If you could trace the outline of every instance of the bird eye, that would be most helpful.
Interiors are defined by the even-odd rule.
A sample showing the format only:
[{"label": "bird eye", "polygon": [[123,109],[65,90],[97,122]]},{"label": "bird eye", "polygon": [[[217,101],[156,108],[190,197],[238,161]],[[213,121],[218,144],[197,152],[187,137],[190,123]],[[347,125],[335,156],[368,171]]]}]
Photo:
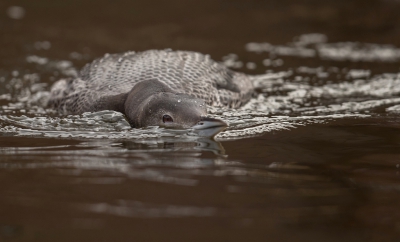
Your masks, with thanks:
[{"label": "bird eye", "polygon": [[163,118],[163,122],[166,123],[173,122],[173,121],[172,117],[168,115],[164,115]]}]

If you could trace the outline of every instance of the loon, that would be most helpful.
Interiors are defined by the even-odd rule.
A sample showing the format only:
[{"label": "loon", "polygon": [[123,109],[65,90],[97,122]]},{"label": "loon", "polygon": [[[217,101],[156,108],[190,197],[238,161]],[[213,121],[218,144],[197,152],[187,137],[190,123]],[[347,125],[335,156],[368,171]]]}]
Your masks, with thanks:
[{"label": "loon", "polygon": [[76,78],[64,79],[58,81],[52,86],[48,106],[64,114],[80,114],[84,112],[94,112],[104,110],[113,110],[123,113],[132,127],[137,128],[149,126],[159,126],[169,128],[193,128],[200,136],[213,136],[227,127],[226,123],[221,120],[207,117],[206,105],[214,106],[236,108],[241,106],[251,98],[254,88],[251,80],[246,74],[233,71],[224,65],[212,60],[209,55],[188,51],[156,50],[149,50],[141,52],[128,52],[120,54],[108,54],[84,66]]}]

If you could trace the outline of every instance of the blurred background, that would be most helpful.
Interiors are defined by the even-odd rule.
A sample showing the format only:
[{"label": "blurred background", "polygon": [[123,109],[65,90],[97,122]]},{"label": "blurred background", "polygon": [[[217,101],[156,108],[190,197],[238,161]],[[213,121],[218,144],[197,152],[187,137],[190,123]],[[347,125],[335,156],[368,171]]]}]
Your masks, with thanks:
[{"label": "blurred background", "polygon": [[[36,48],[32,44],[41,41],[51,42],[51,50],[45,53],[49,58],[58,58],[75,57],[70,52],[77,52],[92,58],[100,56],[107,52],[121,52],[129,50],[163,49],[167,48],[198,51],[209,54],[216,60],[232,52],[246,58],[245,44],[251,42],[268,42],[272,44],[284,44],[292,41],[297,36],[307,33],[318,33],[325,34],[330,42],[353,41],[382,44],[400,44],[400,2],[396,0],[319,0],[210,0],[130,1],[117,0],[113,1],[92,0],[42,0],[34,1],[4,0],[0,3],[1,13],[0,29],[1,39],[1,65],[13,65],[19,58],[9,58],[29,52],[39,53],[43,48]],[[11,8],[17,5],[21,8]]]}]

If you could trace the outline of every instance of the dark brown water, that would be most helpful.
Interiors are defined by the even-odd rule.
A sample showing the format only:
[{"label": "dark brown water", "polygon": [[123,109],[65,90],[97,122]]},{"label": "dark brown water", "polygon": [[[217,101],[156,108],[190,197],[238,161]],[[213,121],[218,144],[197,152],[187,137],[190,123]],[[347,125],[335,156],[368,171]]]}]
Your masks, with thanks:
[{"label": "dark brown water", "polygon": [[[0,241],[342,241],[400,241],[400,2],[395,0],[317,1],[294,0],[266,1],[213,0],[193,1],[78,1],[72,0],[6,1],[0,3]],[[230,128],[217,137],[216,141],[188,136],[181,132],[155,129],[130,130],[121,116],[114,113],[89,114],[85,116],[62,117],[41,106],[52,83],[63,77],[72,76],[86,63],[107,53],[162,48],[183,49],[203,52],[237,70],[250,74],[261,74],[257,93],[247,106],[238,110],[211,109],[211,114],[230,122]]]}]

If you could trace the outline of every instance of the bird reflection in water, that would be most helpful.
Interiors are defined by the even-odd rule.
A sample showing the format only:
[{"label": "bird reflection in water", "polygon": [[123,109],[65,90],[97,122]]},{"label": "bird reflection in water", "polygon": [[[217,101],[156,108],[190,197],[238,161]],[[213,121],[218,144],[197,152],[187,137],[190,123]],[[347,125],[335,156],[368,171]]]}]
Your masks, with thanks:
[{"label": "bird reflection in water", "polygon": [[224,148],[220,142],[215,140],[211,138],[203,137],[198,137],[191,139],[181,139],[179,140],[175,139],[159,141],[157,140],[142,140],[124,141],[123,146],[129,150],[133,150],[143,152],[153,152],[170,150],[177,151],[198,151],[211,152],[219,156],[226,156]]}]

